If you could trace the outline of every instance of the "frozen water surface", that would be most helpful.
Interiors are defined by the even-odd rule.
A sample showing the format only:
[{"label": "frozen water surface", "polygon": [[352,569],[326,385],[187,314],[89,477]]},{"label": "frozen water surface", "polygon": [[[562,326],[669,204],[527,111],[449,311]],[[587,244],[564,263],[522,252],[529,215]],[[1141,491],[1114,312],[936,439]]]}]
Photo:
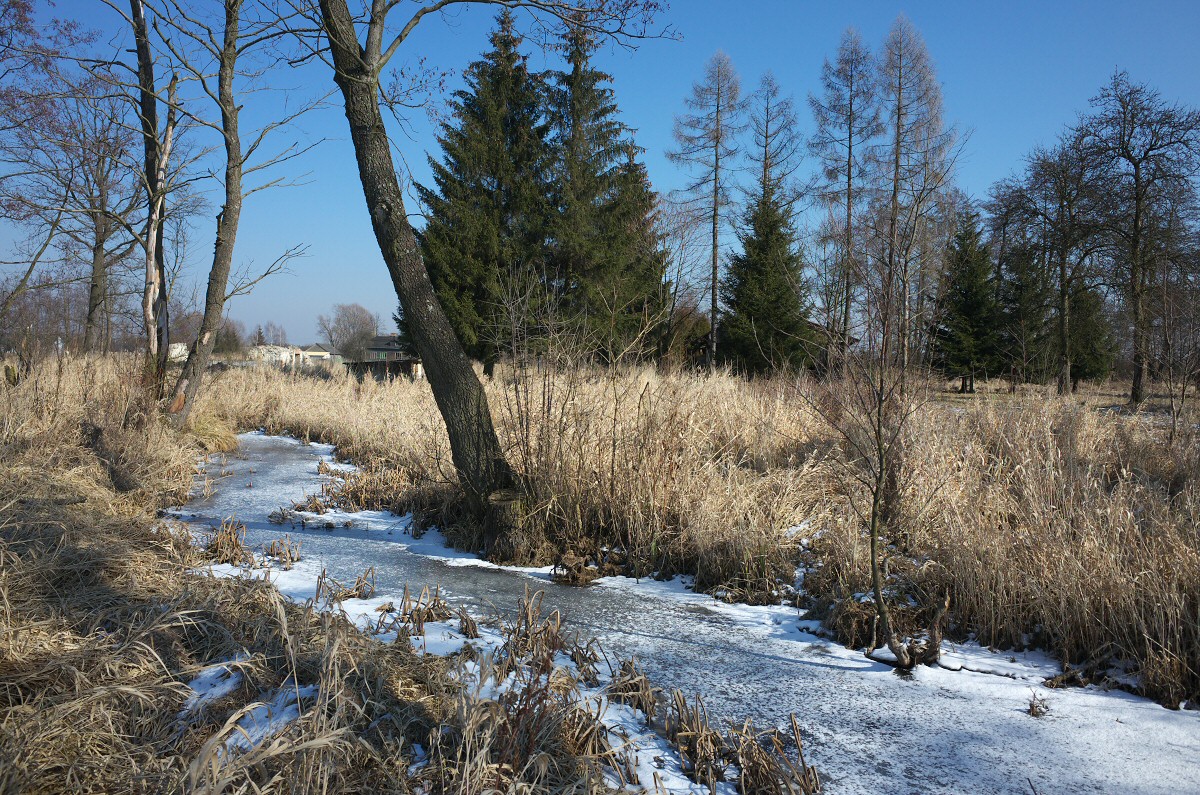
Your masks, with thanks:
[{"label": "frozen water surface", "polygon": [[[408,518],[377,512],[330,514],[304,528],[269,524],[268,514],[320,489],[319,461],[331,461],[332,447],[259,434],[244,434],[239,452],[208,466],[216,490],[208,496],[198,496],[176,514],[190,522],[211,526],[232,515],[247,525],[247,543],[261,546],[287,533],[303,542],[304,560],[292,571],[272,575],[280,589],[297,600],[311,597],[316,575],[324,568],[337,580],[350,583],[368,566],[376,567],[378,593],[358,612],[368,616],[376,605],[425,586],[440,586],[447,599],[482,615],[511,612],[527,586],[546,590],[545,605],[559,609],[569,626],[599,639],[610,656],[635,656],[658,687],[701,694],[713,715],[723,719],[751,718],[758,727],[783,727],[794,712],[806,734],[806,759],[817,767],[831,793],[1200,793],[1200,713],[1167,710],[1146,699],[1095,689],[1048,690],[1040,682],[1057,669],[1041,655],[994,654],[976,646],[948,644],[944,668],[919,668],[910,679],[807,631],[801,613],[790,608],[732,606],[687,590],[683,584],[608,577],[585,589],[550,583],[547,570],[498,567],[446,548],[436,532],[415,540],[406,533]],[[1046,698],[1051,711],[1040,719],[1026,714],[1034,692]],[[335,530],[322,529],[324,518],[336,523]]]}]

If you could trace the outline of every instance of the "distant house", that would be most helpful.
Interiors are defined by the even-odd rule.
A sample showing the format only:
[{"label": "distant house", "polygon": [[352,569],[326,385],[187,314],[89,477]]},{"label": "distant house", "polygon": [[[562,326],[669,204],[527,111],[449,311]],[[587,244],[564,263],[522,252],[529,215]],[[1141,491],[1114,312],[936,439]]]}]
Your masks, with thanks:
[{"label": "distant house", "polygon": [[369,373],[378,378],[386,378],[401,375],[416,379],[425,377],[420,359],[404,345],[398,335],[381,335],[373,338],[366,347],[363,360],[345,363],[354,372],[361,374]]},{"label": "distant house", "polygon": [[323,365],[331,368],[343,363],[345,357],[335,348],[320,343],[316,343],[299,349],[301,363],[311,365]]}]

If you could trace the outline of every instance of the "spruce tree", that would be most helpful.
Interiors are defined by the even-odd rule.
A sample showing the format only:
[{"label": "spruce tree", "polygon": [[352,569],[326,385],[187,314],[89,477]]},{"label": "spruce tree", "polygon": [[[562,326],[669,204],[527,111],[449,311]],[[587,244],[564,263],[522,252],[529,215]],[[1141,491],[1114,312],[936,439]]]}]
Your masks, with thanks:
[{"label": "spruce tree", "polygon": [[500,14],[490,39],[493,49],[466,69],[466,88],[455,92],[450,120],[443,125],[439,140],[443,150],[443,163],[430,159],[436,189],[416,186],[429,220],[418,238],[431,281],[455,331],[468,354],[482,361],[489,375],[506,339],[503,329],[528,322],[528,318],[507,316],[528,304],[545,267],[545,252],[551,208],[547,198],[550,157],[547,124],[544,119],[544,85],[528,68],[527,58],[518,51],[522,41],[514,30],[513,14],[507,9]]},{"label": "spruce tree", "polygon": [[1000,304],[1001,326],[999,334],[1000,355],[1013,378],[1024,383],[1043,382],[1048,375],[1051,364],[1052,345],[1051,340],[1050,307],[1053,300],[1049,274],[1031,246],[1017,246],[1007,253],[1000,264],[1004,279],[998,291]]},{"label": "spruce tree", "polygon": [[645,166],[636,158],[641,151],[630,141],[625,144],[625,157],[616,174],[615,187],[610,209],[605,218],[611,281],[607,286],[604,306],[610,307],[610,333],[602,352],[606,357],[618,354],[642,335],[645,343],[651,342],[644,333],[663,324],[666,307],[666,286],[664,282],[667,259],[656,225],[658,198],[651,186]]},{"label": "spruce tree", "polygon": [[800,161],[802,143],[791,99],[783,98],[773,76],[767,74],[755,95],[751,123],[754,144],[750,157],[758,178],[739,234],[742,250],[730,260],[720,291],[726,308],[720,319],[719,334],[722,358],[744,373],[752,375],[777,368],[804,366],[811,361],[813,335],[808,319],[802,260],[793,223],[795,193],[790,184]]},{"label": "spruce tree", "polygon": [[975,376],[994,371],[997,363],[998,343],[997,326],[1000,319],[994,288],[991,263],[987,248],[983,243],[978,214],[968,210],[959,213],[958,229],[948,252],[945,277],[946,283],[940,316],[941,322],[934,335],[935,359],[947,375],[962,378],[960,392],[975,392]]},{"label": "spruce tree", "polygon": [[664,257],[659,251],[653,228],[655,198],[628,130],[619,120],[610,76],[594,67],[591,57],[597,48],[594,34],[583,25],[568,25],[561,47],[568,69],[552,73],[551,116],[556,159],[554,201],[558,212],[553,228],[553,265],[550,270],[551,287],[567,314],[580,322],[596,350],[606,358],[617,354],[637,335],[660,295]]},{"label": "spruce tree", "polygon": [[807,320],[802,277],[803,260],[798,250],[789,207],[774,184],[767,182],[746,213],[744,230],[739,234],[743,250],[731,258],[721,285],[722,299],[726,307],[719,330],[722,358],[740,371],[751,375],[786,367],[799,368],[811,361],[811,329]]},{"label": "spruce tree", "polygon": [[1072,353],[1071,392],[1077,391],[1079,382],[1105,379],[1110,374],[1116,354],[1116,344],[1109,319],[1106,315],[1104,299],[1099,290],[1086,284],[1083,279],[1076,279],[1072,286],[1070,299],[1071,313],[1070,345]]}]

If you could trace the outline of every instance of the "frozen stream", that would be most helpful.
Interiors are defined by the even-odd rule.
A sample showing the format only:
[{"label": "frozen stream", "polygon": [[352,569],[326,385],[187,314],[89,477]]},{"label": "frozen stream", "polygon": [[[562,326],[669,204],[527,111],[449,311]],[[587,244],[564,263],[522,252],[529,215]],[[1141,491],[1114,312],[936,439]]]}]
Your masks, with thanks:
[{"label": "frozen stream", "polygon": [[[368,566],[376,567],[378,594],[386,599],[439,584],[449,600],[483,615],[512,609],[528,585],[546,590],[546,606],[559,608],[569,626],[599,638],[610,656],[635,656],[658,687],[702,694],[713,715],[732,718],[750,717],[759,727],[784,726],[793,712],[806,732],[806,756],[819,769],[829,793],[1200,793],[1200,713],[1170,711],[1142,698],[1094,689],[1046,690],[1039,682],[1057,669],[1041,656],[994,654],[977,647],[948,645],[947,668],[922,668],[904,680],[887,667],[804,631],[796,609],[730,606],[686,590],[682,584],[607,578],[583,589],[549,583],[546,571],[499,568],[444,548],[435,532],[416,541],[406,534],[407,519],[377,512],[333,516],[337,529],[282,527],[267,522],[268,513],[320,490],[319,460],[330,460],[331,448],[257,434],[245,434],[238,453],[209,468],[215,492],[192,500],[178,515],[204,526],[234,515],[247,526],[247,542],[258,547],[287,533],[303,542],[304,561],[297,565],[298,574],[277,583],[290,597],[311,597],[311,582],[323,567],[339,581],[350,582]],[[1033,690],[1047,698],[1051,712],[1035,719],[1026,712]]]}]

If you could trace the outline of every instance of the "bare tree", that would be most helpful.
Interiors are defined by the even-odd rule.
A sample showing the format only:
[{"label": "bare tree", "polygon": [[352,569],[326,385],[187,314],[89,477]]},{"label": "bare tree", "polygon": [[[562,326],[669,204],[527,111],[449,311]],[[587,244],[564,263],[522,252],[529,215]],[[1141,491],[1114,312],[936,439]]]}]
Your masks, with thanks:
[{"label": "bare tree", "polygon": [[661,196],[655,218],[656,233],[665,256],[666,318],[659,344],[659,357],[661,362],[669,366],[681,363],[686,359],[690,335],[696,328],[696,309],[702,300],[702,284],[708,281],[701,273],[708,267],[705,257],[702,219],[688,207]]},{"label": "bare tree", "polygon": [[886,132],[883,141],[873,151],[880,170],[876,235],[881,269],[879,277],[898,286],[893,308],[899,316],[891,331],[898,335],[895,355],[902,375],[911,361],[915,325],[923,321],[914,314],[914,277],[920,277],[916,246],[931,216],[936,196],[948,185],[956,152],[957,132],[943,128],[941,88],[921,35],[903,15],[896,20],[884,42],[879,62],[879,88]]},{"label": "bare tree", "polygon": [[49,146],[48,157],[59,164],[46,172],[56,175],[55,193],[61,189],[63,178],[72,184],[66,209],[80,221],[63,227],[67,236],[84,249],[89,260],[89,293],[83,350],[92,353],[100,348],[105,315],[112,315],[108,305],[113,267],[132,253],[137,241],[126,232],[138,221],[142,209],[141,194],[136,171],[126,159],[126,153],[135,146],[125,117],[128,108],[124,98],[112,95],[106,81],[90,79],[71,89],[67,97],[57,103],[64,107],[55,116],[57,123],[53,137],[42,136],[42,146]]},{"label": "bare tree", "polygon": [[1158,208],[1200,171],[1200,111],[1169,103],[1149,86],[1132,82],[1127,73],[1119,71],[1091,102],[1094,111],[1080,121],[1079,129],[1085,148],[1107,162],[1108,227],[1124,249],[1115,261],[1123,276],[1125,296],[1133,326],[1133,376],[1129,402],[1136,407],[1145,399],[1152,329],[1151,291],[1153,283],[1153,265],[1150,257],[1152,218]]},{"label": "bare tree", "polygon": [[887,35],[879,62],[878,82],[886,134],[871,152],[876,181],[870,219],[872,269],[862,269],[861,342],[845,361],[843,380],[827,384],[815,406],[841,435],[846,476],[862,486],[864,498],[852,503],[869,536],[871,587],[877,624],[869,654],[883,641],[901,669],[938,659],[941,623],[948,605],[948,595],[938,608],[926,637],[905,637],[894,624],[885,587],[885,559],[904,528],[900,502],[906,486],[905,433],[921,403],[910,382],[919,362],[912,354],[915,325],[929,320],[916,317],[914,295],[924,284],[921,271],[937,246],[929,245],[943,210],[939,205],[947,197],[955,152],[956,134],[944,128],[941,116],[941,92],[921,36],[904,17],[898,18]]},{"label": "bare tree", "polygon": [[137,83],[137,103],[143,143],[143,175],[147,209],[145,227],[141,242],[144,253],[144,285],[142,309],[147,345],[147,369],[150,379],[150,391],[156,399],[165,392],[165,376],[170,344],[169,306],[166,285],[163,221],[165,215],[166,181],[177,122],[176,78],[172,76],[167,101],[169,107],[164,131],[159,129],[158,107],[160,100],[156,83],[155,66],[143,0],[130,0],[130,13],[128,20],[134,33]]},{"label": "bare tree", "polygon": [[0,337],[4,334],[6,327],[6,321],[15,302],[30,288],[31,280],[38,266],[49,249],[54,242],[61,224],[63,213],[59,211],[50,221],[45,230],[40,230],[40,237],[37,241],[34,252],[29,256],[24,270],[19,277],[14,280],[11,287],[7,288],[3,296],[0,300]]},{"label": "bare tree", "polygon": [[1029,159],[1026,177],[1018,191],[1018,206],[1024,217],[1024,222],[1032,226],[1030,232],[1047,261],[1054,264],[1056,276],[1056,329],[1058,360],[1057,394],[1068,395],[1072,387],[1072,314],[1071,299],[1076,283],[1086,275],[1088,261],[1105,242],[1099,233],[1097,212],[1101,189],[1094,162],[1083,149],[1079,135],[1069,135],[1054,148],[1035,150]]},{"label": "bare tree", "polygon": [[362,361],[365,357],[365,351],[372,338],[379,333],[380,318],[359,304],[335,304],[331,316],[322,315],[318,316],[318,328],[323,338],[349,361]]},{"label": "bare tree", "polygon": [[928,382],[920,381],[921,390],[912,388],[912,374],[902,368],[896,350],[902,336],[895,329],[902,315],[897,306],[902,297],[900,284],[894,280],[867,279],[863,282],[861,312],[861,339],[844,363],[842,379],[826,381],[815,395],[802,389],[801,395],[834,428],[841,440],[842,451],[839,462],[847,480],[859,485],[862,491],[851,498],[851,507],[867,532],[872,599],[875,615],[867,656],[873,656],[880,645],[887,646],[897,667],[904,669],[936,661],[940,653],[942,622],[950,604],[948,592],[936,605],[926,633],[904,636],[893,621],[886,584],[886,560],[904,533],[901,501],[905,488],[905,437],[911,421],[924,403]]},{"label": "bare tree", "polygon": [[[829,234],[840,241],[839,264],[833,289],[828,290],[827,305],[832,303],[831,329],[836,331],[835,341],[838,347],[834,365],[840,369],[849,352],[851,310],[855,280],[861,279],[857,253],[855,217],[860,205],[868,166],[868,145],[880,132],[880,113],[876,92],[876,66],[873,58],[856,30],[850,29],[843,35],[835,63],[825,61],[822,72],[822,96],[809,95],[809,101],[817,126],[810,145],[821,160],[826,181],[822,197],[830,208]],[[841,208],[840,218],[831,209],[835,205]]]},{"label": "bare tree", "polygon": [[45,93],[28,90],[28,86],[51,68],[56,48],[68,42],[49,40],[35,20],[35,5],[33,0],[0,0],[0,133],[21,126],[33,126],[44,109]]},{"label": "bare tree", "polygon": [[736,166],[735,158],[739,152],[738,137],[745,128],[746,102],[741,98],[740,80],[729,57],[719,50],[706,62],[703,80],[693,85],[691,96],[684,101],[689,113],[676,117],[674,131],[677,148],[668,153],[669,160],[691,170],[692,178],[684,190],[693,197],[697,208],[702,207],[710,222],[711,238],[710,326],[706,363],[709,368],[715,367],[717,350],[718,302],[720,267],[720,234],[733,203],[731,176]]},{"label": "bare tree", "polygon": [[[267,275],[278,272],[291,259],[302,252],[295,247],[284,252],[258,276],[247,275],[230,285],[236,241],[244,201],[248,195],[282,183],[282,178],[266,179],[254,185],[245,183],[269,167],[288,161],[310,148],[292,144],[269,153],[264,146],[269,136],[314,106],[313,102],[300,102],[298,107],[271,114],[243,140],[240,114],[247,94],[253,93],[253,83],[284,57],[273,49],[288,31],[286,23],[262,0],[223,0],[220,13],[208,15],[176,0],[158,0],[144,5],[153,15],[153,27],[182,80],[199,87],[200,99],[188,104],[167,92],[170,108],[180,107],[195,124],[219,136],[222,166],[218,179],[223,191],[221,210],[217,214],[214,252],[206,289],[203,316],[198,334],[170,397],[168,409],[179,424],[187,423],[224,318],[226,302],[233,295],[242,294]],[[163,163],[169,159],[170,121],[157,162],[159,176],[164,173]],[[208,102],[218,118],[198,109],[201,102]],[[131,0],[137,12],[144,0]],[[148,275],[151,247],[147,246]]]},{"label": "bare tree", "polygon": [[[341,92],[365,196],[378,243],[398,296],[406,325],[425,366],[427,376],[447,428],[454,463],[472,509],[478,516],[489,514],[489,496],[510,488],[515,481],[497,436],[484,390],[436,297],[409,222],[380,106],[382,74],[423,19],[453,5],[479,3],[485,0],[433,0],[419,6],[394,29],[389,27],[388,16],[398,5],[393,2],[374,2],[365,14],[353,15],[346,0],[319,0],[319,23],[327,39],[334,80]],[[578,23],[600,36],[621,37],[644,35],[653,3],[630,0],[493,0],[489,5],[532,9],[536,20],[550,24]],[[484,541],[490,546],[502,528],[490,525]]]},{"label": "bare tree", "polygon": [[35,4],[30,0],[0,0],[0,218],[12,222],[28,235],[17,250],[30,252],[26,258],[0,264],[20,267],[19,274],[9,282],[0,305],[0,324],[26,292],[35,288],[54,289],[64,283],[60,273],[46,279],[34,277],[37,269],[55,261],[51,254],[60,243],[66,227],[78,228],[80,217],[69,209],[78,191],[73,167],[79,164],[79,155],[64,161],[54,156],[55,145],[77,154],[77,147],[67,145],[69,124],[63,117],[70,109],[70,89],[54,66],[60,48],[69,48],[85,40],[87,36],[70,24],[40,28],[34,17]]},{"label": "bare tree", "polygon": [[287,333],[283,327],[273,322],[268,322],[262,328],[265,341],[268,344],[282,346],[287,346],[288,342]]}]

